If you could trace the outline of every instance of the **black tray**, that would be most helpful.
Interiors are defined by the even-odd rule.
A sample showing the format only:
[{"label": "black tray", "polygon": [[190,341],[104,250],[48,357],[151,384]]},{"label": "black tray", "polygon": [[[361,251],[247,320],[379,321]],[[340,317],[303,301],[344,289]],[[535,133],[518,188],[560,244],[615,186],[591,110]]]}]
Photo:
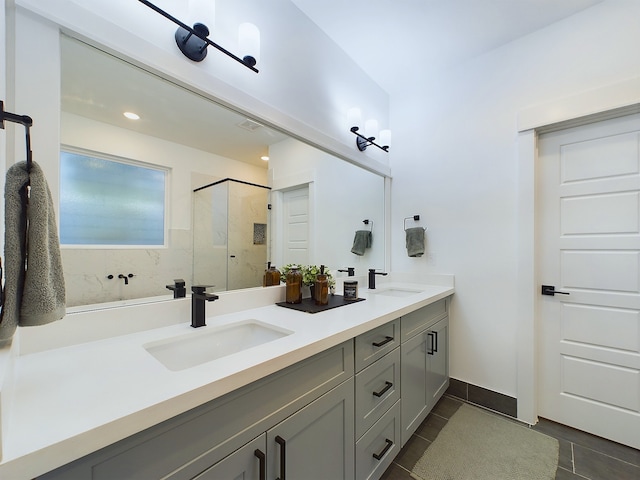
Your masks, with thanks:
[{"label": "black tray", "polygon": [[277,302],[276,305],[308,313],[316,313],[366,300],[363,298],[359,298],[351,300],[345,300],[343,296],[339,295],[330,295],[328,305],[316,305],[314,299],[310,298],[304,298],[300,304],[294,304],[283,302]]}]

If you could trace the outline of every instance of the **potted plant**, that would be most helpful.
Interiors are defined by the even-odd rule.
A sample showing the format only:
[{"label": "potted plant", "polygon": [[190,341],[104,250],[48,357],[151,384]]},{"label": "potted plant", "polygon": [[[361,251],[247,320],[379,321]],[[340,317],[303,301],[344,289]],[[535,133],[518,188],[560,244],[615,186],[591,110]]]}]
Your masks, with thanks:
[{"label": "potted plant", "polygon": [[[303,285],[312,288],[315,283],[317,274],[320,274],[320,266],[314,265],[305,265],[287,264],[281,268],[281,281],[286,283],[286,275],[289,270],[294,267],[296,267],[301,271]],[[335,285],[335,281],[328,268],[325,266],[324,272],[327,277],[330,289],[333,289]]]}]

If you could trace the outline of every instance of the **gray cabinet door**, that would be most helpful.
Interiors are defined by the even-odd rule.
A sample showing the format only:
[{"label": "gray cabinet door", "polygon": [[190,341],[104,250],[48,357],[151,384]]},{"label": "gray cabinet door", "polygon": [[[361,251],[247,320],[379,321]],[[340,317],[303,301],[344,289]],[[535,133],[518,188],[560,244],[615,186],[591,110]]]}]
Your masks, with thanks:
[{"label": "gray cabinet door", "polygon": [[447,389],[449,384],[448,337],[448,317],[445,317],[427,329],[403,343],[401,347],[401,400],[402,446],[406,443],[417,428]]},{"label": "gray cabinet door", "polygon": [[449,386],[448,338],[448,326],[449,328],[448,316],[438,322],[427,331],[429,363],[427,373],[427,391],[430,396],[429,403],[429,411],[433,408]]},{"label": "gray cabinet door", "polygon": [[401,345],[401,406],[402,446],[406,443],[428,413],[427,409],[430,402],[430,396],[427,396],[427,373],[429,366],[429,357],[427,353],[428,341],[427,332],[425,331],[408,340]]},{"label": "gray cabinet door", "polygon": [[354,382],[352,378],[305,407],[267,432],[268,470],[268,479],[293,480],[299,479],[310,480],[349,480],[354,478],[355,461],[354,456]]},{"label": "gray cabinet door", "polygon": [[201,474],[194,478],[194,480],[235,480],[239,479],[252,480],[264,479],[266,474],[266,434],[263,434],[239,449],[216,464]]}]

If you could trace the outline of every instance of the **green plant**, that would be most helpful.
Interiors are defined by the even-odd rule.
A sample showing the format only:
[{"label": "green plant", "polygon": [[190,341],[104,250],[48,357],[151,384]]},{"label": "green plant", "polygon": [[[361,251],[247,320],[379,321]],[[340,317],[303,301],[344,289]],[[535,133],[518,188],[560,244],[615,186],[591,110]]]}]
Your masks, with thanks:
[{"label": "green plant", "polygon": [[[314,265],[305,265],[287,264],[281,268],[281,281],[285,283],[287,274],[293,267],[297,267],[302,275],[302,281],[305,286],[310,286],[314,284],[317,276],[321,270],[320,266]],[[328,268],[325,266],[324,272],[327,276],[328,282],[330,287],[335,285],[335,281]]]}]

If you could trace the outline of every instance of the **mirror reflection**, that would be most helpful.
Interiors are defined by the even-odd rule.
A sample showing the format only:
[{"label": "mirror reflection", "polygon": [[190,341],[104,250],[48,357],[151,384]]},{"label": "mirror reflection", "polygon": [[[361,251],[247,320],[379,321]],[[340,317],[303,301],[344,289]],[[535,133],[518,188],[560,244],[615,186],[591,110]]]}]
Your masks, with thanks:
[{"label": "mirror reflection", "polygon": [[[113,306],[129,300],[151,301],[172,296],[166,286],[181,278],[190,284],[213,284],[217,291],[260,286],[267,260],[279,266],[289,263],[326,264],[331,270],[355,266],[357,273],[384,266],[384,178],[360,168],[218,104],[212,100],[72,38],[61,37],[61,150],[87,157],[166,171],[163,245],[95,244],[62,245],[68,307],[91,305],[91,309]],[[372,228],[373,244],[361,256],[350,253],[356,230]],[[127,209],[142,209],[144,187],[125,206],[120,214],[127,218]],[[104,225],[99,215],[90,213],[87,222]],[[84,192],[93,198],[97,188],[88,186]],[[107,185],[99,188],[112,191]]]}]

